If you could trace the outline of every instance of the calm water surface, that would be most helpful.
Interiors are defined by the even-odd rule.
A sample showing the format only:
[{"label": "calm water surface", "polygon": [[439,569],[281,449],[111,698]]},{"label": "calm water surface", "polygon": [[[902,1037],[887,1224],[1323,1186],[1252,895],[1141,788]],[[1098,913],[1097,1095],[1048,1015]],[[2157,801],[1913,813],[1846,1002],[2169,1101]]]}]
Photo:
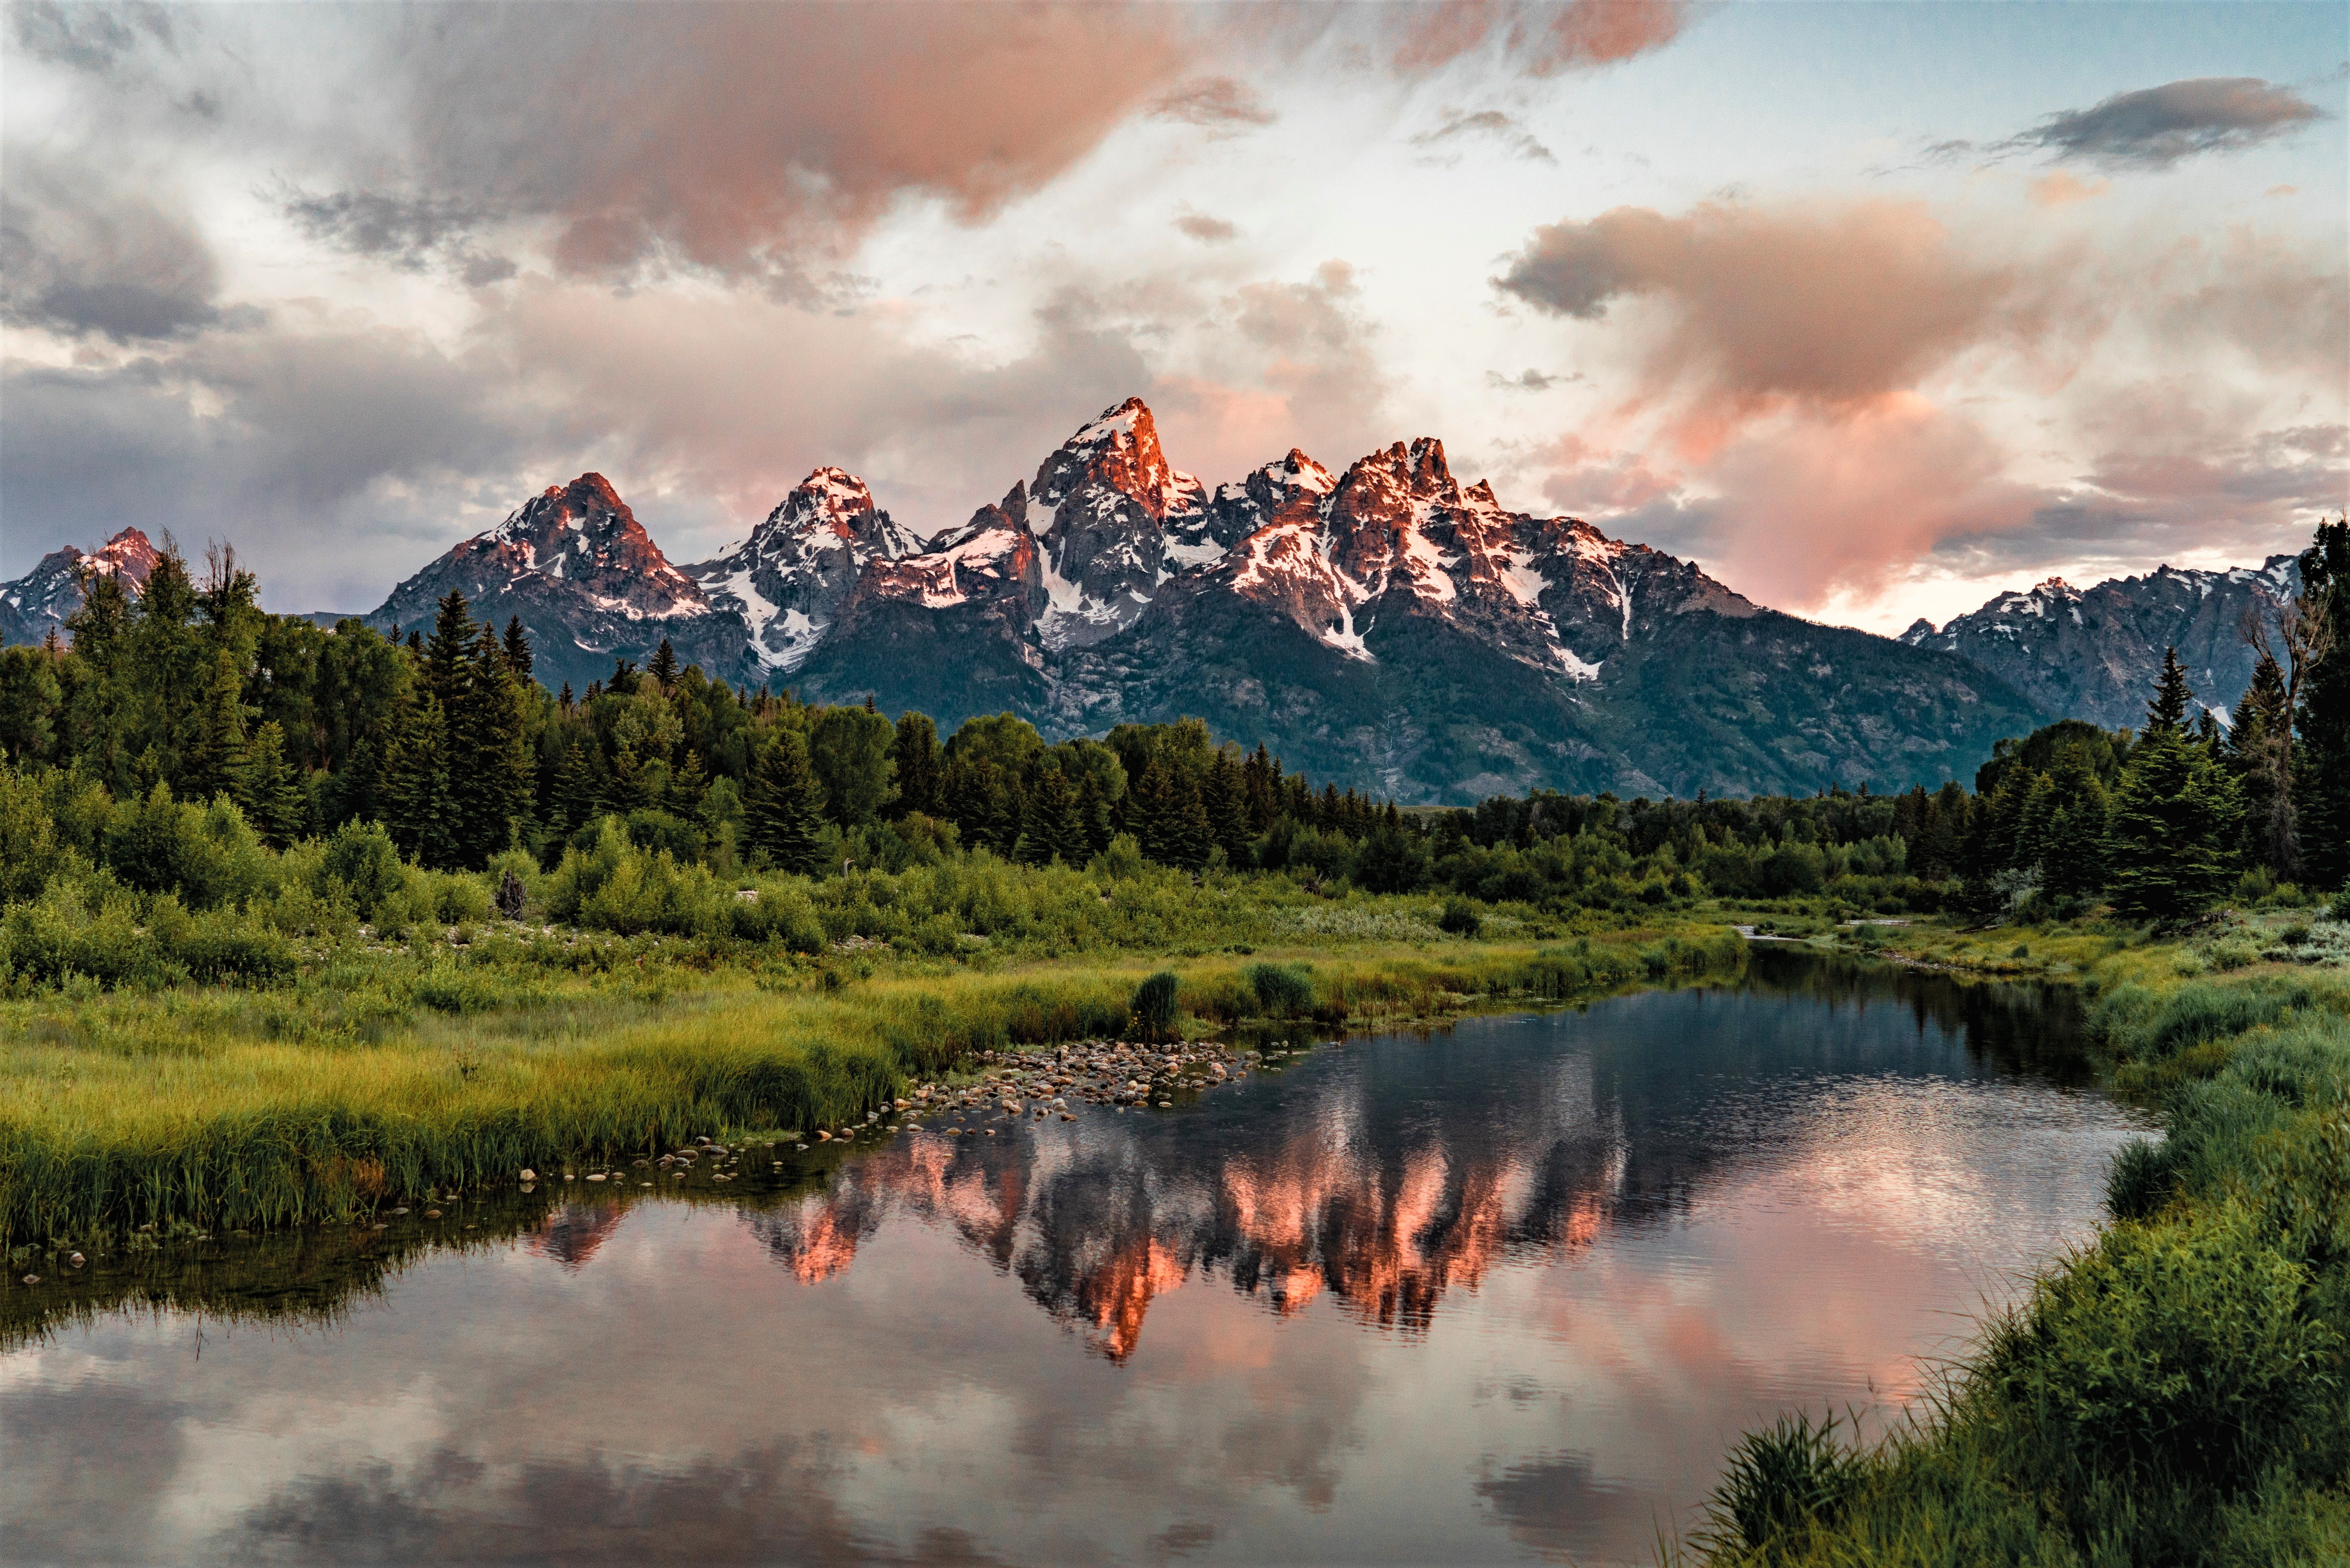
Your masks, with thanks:
[{"label": "calm water surface", "polygon": [[2016,1274],[2092,1228],[2106,1157],[2133,1123],[2086,1086],[2064,1012],[2033,994],[1759,951],[1743,984],[1613,999],[1581,1012],[1478,1019],[1442,1033],[1331,1044],[1166,1113],[1096,1110],[992,1139],[904,1134],[879,1151],[788,1168],[774,1183],[504,1200],[389,1229],[190,1247],[130,1273],[0,1293],[0,1557],[30,1562],[1313,1562],[1649,1561],[1658,1525],[1685,1524],[1741,1429],[1794,1406],[1898,1409]]}]

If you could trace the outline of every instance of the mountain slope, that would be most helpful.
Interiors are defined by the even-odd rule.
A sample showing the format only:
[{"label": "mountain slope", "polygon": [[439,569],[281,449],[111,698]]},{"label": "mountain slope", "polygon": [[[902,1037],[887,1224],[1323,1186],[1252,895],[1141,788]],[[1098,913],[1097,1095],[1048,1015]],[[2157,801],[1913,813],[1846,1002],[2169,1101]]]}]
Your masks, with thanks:
[{"label": "mountain slope", "polygon": [[759,673],[786,674],[797,669],[817,647],[855,593],[866,566],[913,553],[920,545],[874,506],[870,491],[860,479],[835,466],[812,472],[744,540],[715,559],[681,568],[702,587],[713,607],[739,617]]},{"label": "mountain slope", "polygon": [[47,554],[23,577],[0,585],[0,646],[41,643],[54,628],[63,635],[63,621],[79,608],[84,599],[78,573],[86,562],[88,570],[120,576],[135,591],[143,586],[158,555],[147,535],[136,527],[124,527],[96,552],[86,553],[70,545]]},{"label": "mountain slope", "polygon": [[2109,728],[2138,727],[2166,648],[2176,648],[2199,701],[2226,718],[2249,685],[2258,653],[2245,642],[2241,628],[2247,614],[2257,614],[2273,629],[2279,607],[2298,587],[2296,557],[2276,555],[2258,568],[2178,570],[2166,566],[2144,576],[2107,580],[2084,591],[2054,577],[2027,591],[2004,593],[1937,630],[1921,618],[1900,639],[1910,646],[1953,653],[2002,678],[2051,714],[2085,719]]},{"label": "mountain slope", "polygon": [[392,634],[431,629],[439,600],[452,589],[464,593],[474,617],[502,628],[510,618],[520,618],[534,647],[536,677],[550,687],[567,682],[577,688],[610,674],[617,658],[643,664],[665,638],[681,660],[733,679],[753,661],[742,617],[718,611],[700,584],[671,565],[608,483],[599,474],[588,473],[532,499],[494,528],[460,544],[398,587],[366,621]]}]

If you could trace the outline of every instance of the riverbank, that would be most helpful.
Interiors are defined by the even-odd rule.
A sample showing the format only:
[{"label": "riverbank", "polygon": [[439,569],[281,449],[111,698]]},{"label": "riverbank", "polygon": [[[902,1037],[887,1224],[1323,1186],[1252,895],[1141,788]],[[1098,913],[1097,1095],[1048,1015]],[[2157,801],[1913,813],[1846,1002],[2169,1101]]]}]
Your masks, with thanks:
[{"label": "riverbank", "polygon": [[2090,929],[1968,933],[1926,926],[1884,944],[1955,969],[2008,961],[2084,988],[2093,1037],[2114,1064],[2116,1090],[2159,1110],[2168,1137],[2126,1147],[2108,1181],[2109,1223],[2095,1241],[2046,1272],[2022,1303],[1991,1320],[1923,1417],[1871,1449],[1846,1447],[1841,1422],[1792,1418],[1748,1438],[1733,1457],[1703,1527],[1675,1557],[1710,1564],[2313,1563],[2350,1561],[2350,973],[2328,960],[2341,929],[2288,913],[2216,919],[2182,940],[2147,940]]},{"label": "riverbank", "polygon": [[50,992],[0,1006],[0,1220],[14,1275],[57,1266],[51,1259],[114,1247],[151,1225],[162,1233],[336,1222],[412,1199],[513,1183],[525,1169],[659,1153],[697,1136],[724,1138],[752,1128],[813,1136],[860,1123],[923,1076],[956,1083],[981,1053],[1128,1034],[1136,988],[1160,970],[1177,975],[1175,1033],[1194,1036],[1274,1015],[1327,1029],[1438,1018],[1476,1007],[1564,1002],[1630,985],[1736,970],[1745,947],[1733,932],[1692,923],[1605,930],[1549,942],[1378,938],[1411,913],[1364,903],[1347,926],[1363,936],[1190,956],[1144,950],[1069,960],[958,961],[844,942],[821,957],[796,956],[757,945],[483,928],[428,954],[359,939],[315,953],[299,982],[274,989]]}]

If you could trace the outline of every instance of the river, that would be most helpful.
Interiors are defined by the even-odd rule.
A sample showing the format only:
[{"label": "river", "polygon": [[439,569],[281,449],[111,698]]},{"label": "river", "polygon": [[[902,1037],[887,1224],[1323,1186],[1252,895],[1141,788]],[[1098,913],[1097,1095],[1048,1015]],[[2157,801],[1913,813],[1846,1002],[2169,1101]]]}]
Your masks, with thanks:
[{"label": "river", "polygon": [[907,1131],[868,1153],[814,1151],[724,1184],[556,1186],[359,1229],[185,1244],[50,1291],[0,1286],[0,1559],[41,1563],[1299,1563],[1653,1562],[1658,1530],[1687,1526],[1740,1430],[1792,1408],[1853,1410],[1880,1430],[2027,1271],[2094,1229],[2107,1157],[2139,1124],[2093,1087],[2069,997],[1758,950],[1742,981],[1312,1046],[1171,1108],[1003,1124],[995,1138]]}]

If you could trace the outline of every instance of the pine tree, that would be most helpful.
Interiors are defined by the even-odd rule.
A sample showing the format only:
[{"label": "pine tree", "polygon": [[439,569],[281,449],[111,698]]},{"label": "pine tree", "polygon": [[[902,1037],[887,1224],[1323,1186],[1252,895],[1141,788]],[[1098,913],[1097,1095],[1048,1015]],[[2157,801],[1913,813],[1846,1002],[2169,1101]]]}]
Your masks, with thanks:
[{"label": "pine tree", "polygon": [[2300,742],[2295,749],[2293,785],[2306,876],[2326,890],[2350,888],[2350,519],[2320,524],[2311,546],[2299,557],[2302,588],[2298,604],[2310,656],[2300,682],[2295,724]]},{"label": "pine tree", "polygon": [[745,805],[749,843],[777,867],[787,871],[813,874],[819,865],[824,796],[807,756],[806,741],[796,729],[780,726],[752,775]]},{"label": "pine tree", "polygon": [[223,792],[234,794],[240,772],[245,766],[247,742],[244,711],[240,700],[242,683],[233,653],[222,648],[213,658],[212,679],[197,719],[196,730],[187,752],[181,794],[203,802]]},{"label": "pine tree", "polygon": [[2170,921],[2199,912],[2221,897],[2234,873],[2242,811],[2235,782],[2210,748],[2187,733],[2180,723],[2191,697],[2174,653],[2168,654],[2148,713],[2147,734],[2133,750],[2111,804],[2106,845],[2114,907],[2126,917]]},{"label": "pine tree", "polygon": [[[511,616],[504,637],[503,650],[507,670],[519,680],[528,680],[533,673],[535,662],[534,653],[526,632],[517,616]],[[568,706],[568,687],[567,682],[565,702]]]},{"label": "pine tree", "polygon": [[679,671],[679,662],[670,639],[664,637],[660,641],[647,669],[647,672],[655,681],[665,695],[673,690]]},{"label": "pine tree", "polygon": [[569,714],[577,704],[572,688],[567,680],[562,685],[558,698],[558,705],[560,711]]},{"label": "pine tree", "polygon": [[702,821],[703,817],[708,780],[698,753],[687,745],[681,762],[672,773],[664,803],[666,809],[690,821]]},{"label": "pine tree", "polygon": [[927,715],[909,710],[897,722],[890,746],[896,789],[892,815],[918,813],[932,816],[942,815],[941,751],[935,724]]},{"label": "pine tree", "polygon": [[1230,753],[1220,751],[1211,763],[1203,798],[1212,845],[1224,850],[1230,867],[1245,868],[1250,862],[1251,817],[1246,777],[1243,767],[1234,762]]},{"label": "pine tree", "polygon": [[2165,662],[2158,680],[2156,694],[2148,703],[2147,734],[2150,737],[2158,733],[2176,733],[2181,730],[2193,694],[2187,682],[2185,672],[2173,647],[2166,649]]},{"label": "pine tree", "polygon": [[[525,736],[526,722],[519,682],[508,667],[501,642],[488,623],[452,622],[442,619],[452,633],[459,623],[471,628],[472,639],[452,676],[450,694],[442,699],[450,737],[451,786],[459,816],[451,831],[460,866],[478,869],[511,844],[515,823],[526,814],[531,801],[532,769]],[[438,658],[443,626],[436,625],[434,659]]]},{"label": "pine tree", "polygon": [[432,868],[455,868],[459,848],[452,832],[457,807],[451,785],[451,760],[448,727],[438,701],[427,691],[418,692],[408,705],[383,771],[380,794],[386,827],[403,855]]},{"label": "pine tree", "polygon": [[439,601],[432,635],[424,650],[423,683],[453,727],[474,639],[475,627],[462,592],[453,588]]},{"label": "pine tree", "polygon": [[2279,879],[2293,879],[2299,873],[2299,852],[2289,771],[2291,711],[2284,674],[2272,655],[2263,649],[2247,691],[2238,704],[2228,732],[2227,753],[2230,768],[2237,779],[2244,806],[2243,854],[2251,862],[2267,866]]},{"label": "pine tree", "polygon": [[557,772],[553,794],[558,830],[567,836],[596,816],[598,807],[600,789],[592,763],[595,753],[590,745],[575,739],[566,751],[564,760]]},{"label": "pine tree", "polygon": [[264,722],[255,733],[237,774],[232,794],[248,820],[272,846],[283,849],[303,836],[308,819],[308,799],[296,774],[285,760],[282,725],[275,720]]},{"label": "pine tree", "polygon": [[2040,836],[2039,856],[2044,894],[2054,900],[2095,897],[2103,892],[2107,879],[2106,840],[2108,807],[2107,794],[2090,761],[2074,746],[2060,752],[2055,768],[2047,775],[2050,810]]}]

